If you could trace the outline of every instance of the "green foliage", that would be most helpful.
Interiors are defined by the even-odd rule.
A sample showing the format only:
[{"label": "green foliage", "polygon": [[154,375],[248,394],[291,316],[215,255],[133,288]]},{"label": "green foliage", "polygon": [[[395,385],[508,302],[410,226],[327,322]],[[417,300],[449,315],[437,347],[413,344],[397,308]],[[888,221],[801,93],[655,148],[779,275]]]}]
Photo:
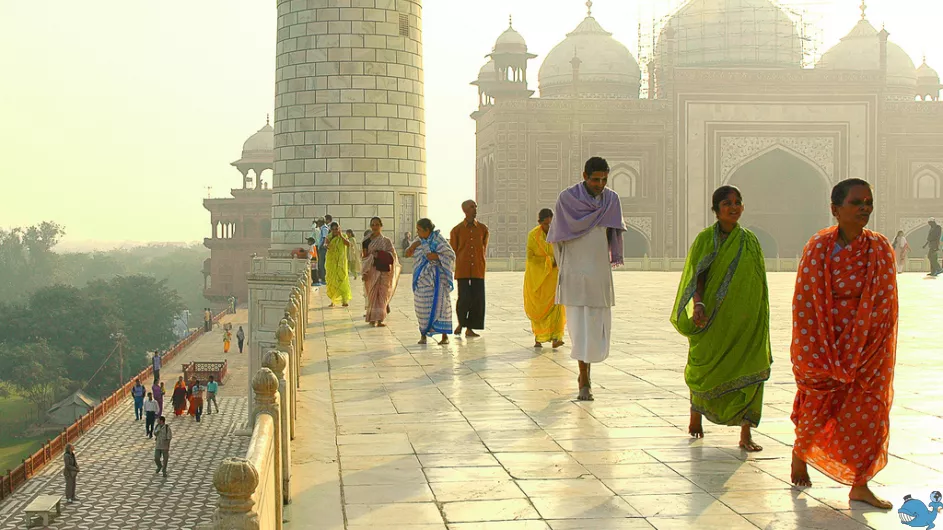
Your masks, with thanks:
[{"label": "green foliage", "polygon": [[12,301],[21,299],[41,286],[57,282],[60,278],[61,269],[59,256],[51,251],[65,233],[64,228],[56,223],[44,222],[39,225],[25,228],[14,228],[8,231],[0,228],[0,301]]},{"label": "green foliage", "polygon": [[62,390],[70,387],[71,383],[65,375],[64,361],[67,355],[51,346],[47,340],[41,338],[21,345],[0,344],[0,378],[15,388],[19,394],[37,407],[37,411],[41,413],[48,409]]}]

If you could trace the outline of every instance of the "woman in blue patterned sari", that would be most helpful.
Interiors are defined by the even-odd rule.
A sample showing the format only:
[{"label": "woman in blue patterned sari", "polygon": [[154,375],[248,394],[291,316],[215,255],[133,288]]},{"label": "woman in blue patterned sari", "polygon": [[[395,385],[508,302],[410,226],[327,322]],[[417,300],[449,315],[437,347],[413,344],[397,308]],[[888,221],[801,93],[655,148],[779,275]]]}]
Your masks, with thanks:
[{"label": "woman in blue patterned sari", "polygon": [[439,344],[448,344],[448,336],[452,331],[452,311],[450,293],[453,289],[453,270],[455,254],[447,239],[442,236],[429,219],[423,218],[417,222],[418,239],[406,250],[406,257],[415,257],[413,279],[414,303],[421,336],[418,344],[426,344],[427,337],[441,332],[442,338]]}]

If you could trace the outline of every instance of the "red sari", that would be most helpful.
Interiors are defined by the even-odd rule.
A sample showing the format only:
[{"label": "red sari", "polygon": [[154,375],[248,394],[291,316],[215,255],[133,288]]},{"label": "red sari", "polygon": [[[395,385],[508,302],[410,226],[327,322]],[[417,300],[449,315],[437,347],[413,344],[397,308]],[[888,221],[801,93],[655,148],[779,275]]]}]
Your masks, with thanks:
[{"label": "red sari", "polygon": [[810,240],[803,251],[793,302],[793,336],[791,358],[798,389],[791,418],[796,427],[795,455],[836,481],[848,485],[863,485],[886,466],[889,435],[889,414],[892,403],[897,334],[898,302],[894,254],[888,239],[867,229],[853,243],[835,253],[838,227],[830,227],[821,231]]}]

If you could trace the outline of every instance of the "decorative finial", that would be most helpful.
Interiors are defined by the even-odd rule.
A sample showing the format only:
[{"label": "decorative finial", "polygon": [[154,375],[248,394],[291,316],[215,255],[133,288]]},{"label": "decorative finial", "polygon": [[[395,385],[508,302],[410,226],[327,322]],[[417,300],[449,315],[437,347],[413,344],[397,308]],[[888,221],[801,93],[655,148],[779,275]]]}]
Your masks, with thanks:
[{"label": "decorative finial", "polygon": [[267,112],[266,119],[266,125],[269,125],[270,117],[270,116]]},{"label": "decorative finial", "polygon": [[587,8],[587,15],[588,17],[592,17],[592,11],[593,1],[591,0],[587,0],[586,4],[585,4]]},{"label": "decorative finial", "polygon": [[862,0],[860,5],[861,15],[861,20],[866,20],[866,8],[867,10],[866,0]]},{"label": "decorative finial", "polygon": [[510,29],[513,25],[513,18],[512,14],[509,14],[509,27]]}]

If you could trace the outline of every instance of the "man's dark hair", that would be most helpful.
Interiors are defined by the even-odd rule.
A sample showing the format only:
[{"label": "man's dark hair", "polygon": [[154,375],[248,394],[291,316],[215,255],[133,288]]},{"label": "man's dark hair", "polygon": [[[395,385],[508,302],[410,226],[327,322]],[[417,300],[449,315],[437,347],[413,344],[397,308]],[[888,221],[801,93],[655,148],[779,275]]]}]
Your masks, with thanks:
[{"label": "man's dark hair", "polygon": [[712,211],[719,214],[720,204],[730,193],[736,193],[737,196],[742,202],[743,198],[741,192],[736,186],[724,185],[715,190],[712,196]]},{"label": "man's dark hair", "polygon": [[545,218],[553,217],[553,212],[550,208],[544,208],[539,211],[538,216],[538,222],[542,222]]},{"label": "man's dark hair", "polygon": [[309,237],[305,240],[310,244],[314,244],[315,242],[314,238],[310,237]]},{"label": "man's dark hair", "polygon": [[328,222],[332,221],[333,219],[331,215],[330,214],[326,214],[328,215],[325,215],[325,221]]},{"label": "man's dark hair", "polygon": [[586,161],[584,168],[585,175],[591,175],[596,172],[610,172],[610,167],[608,163],[604,158],[598,157],[592,157]]},{"label": "man's dark hair", "polygon": [[850,191],[853,187],[860,186],[871,188],[871,184],[864,180],[856,178],[850,178],[840,182],[833,187],[831,194],[831,204],[838,207],[842,206]]},{"label": "man's dark hair", "polygon": [[214,376],[210,375],[209,378],[210,381],[213,381],[214,380]]}]

